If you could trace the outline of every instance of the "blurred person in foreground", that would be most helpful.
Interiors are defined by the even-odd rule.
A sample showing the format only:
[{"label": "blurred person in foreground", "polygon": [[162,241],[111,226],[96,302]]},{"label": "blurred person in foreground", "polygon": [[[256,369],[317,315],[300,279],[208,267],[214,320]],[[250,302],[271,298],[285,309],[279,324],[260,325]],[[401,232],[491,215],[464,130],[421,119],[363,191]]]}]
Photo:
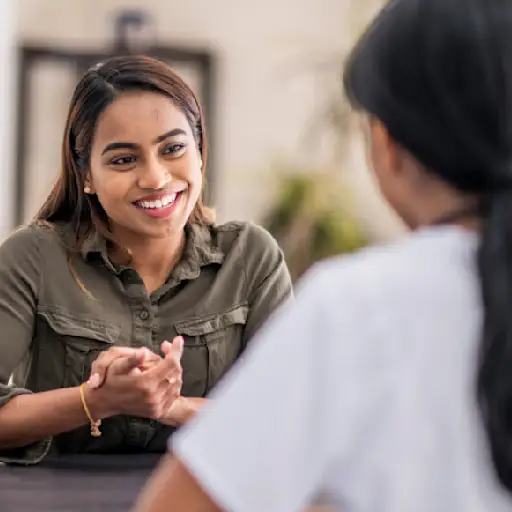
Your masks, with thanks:
[{"label": "blurred person in foreground", "polygon": [[0,248],[0,462],[27,464],[37,463],[48,453],[165,453],[168,436],[205,404],[205,398],[243,351],[253,335],[276,306],[291,296],[291,281],[281,252],[273,238],[264,229],[248,223],[216,224],[202,200],[207,144],[201,107],[190,88],[164,63],[143,56],[116,57],[89,70],[80,82],[72,98],[63,140],[62,173],[33,223],[14,232]]},{"label": "blurred person in foreground", "polygon": [[157,472],[142,495],[137,511],[146,512],[174,511],[289,512],[302,509],[318,493],[329,496],[335,509],[347,512],[495,512],[512,510],[512,155],[512,2],[508,0],[399,0],[388,3],[354,49],[346,69],[345,84],[350,99],[366,113],[370,160],[383,195],[414,232],[403,241],[318,265],[302,283],[296,302],[283,308],[258,335],[247,357],[218,388],[207,408],[172,441],[173,453]]}]

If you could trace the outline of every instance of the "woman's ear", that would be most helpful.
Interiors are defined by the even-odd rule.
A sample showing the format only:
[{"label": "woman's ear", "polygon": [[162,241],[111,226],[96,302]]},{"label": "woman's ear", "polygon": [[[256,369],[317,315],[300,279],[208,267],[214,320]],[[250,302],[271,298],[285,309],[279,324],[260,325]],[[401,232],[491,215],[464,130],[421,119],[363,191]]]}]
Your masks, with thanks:
[{"label": "woman's ear", "polygon": [[380,170],[385,172],[392,178],[396,178],[410,169],[408,154],[393,138],[384,124],[379,120],[375,118],[371,118],[369,123],[371,154],[372,160],[374,164],[378,162],[378,166]]},{"label": "woman's ear", "polygon": [[88,172],[84,180],[84,187],[83,189],[85,194],[95,194],[94,187],[93,189],[92,181],[89,173]]}]

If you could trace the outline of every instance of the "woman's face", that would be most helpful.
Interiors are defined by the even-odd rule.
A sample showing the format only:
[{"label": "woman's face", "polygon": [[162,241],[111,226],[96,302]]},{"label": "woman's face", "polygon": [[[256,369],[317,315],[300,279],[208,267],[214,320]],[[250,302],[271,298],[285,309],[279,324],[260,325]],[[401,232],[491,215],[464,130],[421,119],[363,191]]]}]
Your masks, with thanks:
[{"label": "woman's face", "polygon": [[199,197],[202,187],[202,162],[194,136],[185,114],[168,98],[161,94],[149,92],[135,92],[123,94],[103,112],[98,121],[91,149],[90,166],[86,184],[98,198],[110,221],[112,232],[128,232],[142,237],[157,238],[166,237],[182,231]]}]

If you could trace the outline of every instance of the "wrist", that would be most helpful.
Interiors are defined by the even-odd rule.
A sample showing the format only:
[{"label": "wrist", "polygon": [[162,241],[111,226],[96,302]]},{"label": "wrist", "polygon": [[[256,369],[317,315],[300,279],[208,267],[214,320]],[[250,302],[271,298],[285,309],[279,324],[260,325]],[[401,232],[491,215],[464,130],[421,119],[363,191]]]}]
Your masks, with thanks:
[{"label": "wrist", "polygon": [[186,397],[179,396],[174,402],[170,409],[165,417],[161,418],[159,421],[164,424],[173,427],[179,427],[185,422],[188,415],[188,402]]},{"label": "wrist", "polygon": [[183,423],[184,423],[192,419],[202,407],[205,404],[206,400],[202,398],[190,397],[184,397],[185,403],[183,417]]},{"label": "wrist", "polygon": [[104,398],[101,389],[94,389],[90,387],[86,382],[83,388],[84,394],[84,399],[87,406],[91,415],[94,420],[102,420],[109,417],[113,416],[118,413],[112,409]]},{"label": "wrist", "polygon": [[179,396],[176,400],[171,408],[168,415],[160,420],[163,423],[170,426],[178,427],[186,423],[195,416],[195,415],[205,403],[207,399],[200,398]]}]

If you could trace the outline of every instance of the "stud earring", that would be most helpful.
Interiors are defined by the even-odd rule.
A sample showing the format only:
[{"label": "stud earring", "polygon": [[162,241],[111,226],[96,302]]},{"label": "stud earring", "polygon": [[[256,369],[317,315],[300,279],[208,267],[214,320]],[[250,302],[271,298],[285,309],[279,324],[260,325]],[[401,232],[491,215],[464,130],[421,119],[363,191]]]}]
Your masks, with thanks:
[{"label": "stud earring", "polygon": [[91,194],[91,188],[87,186],[85,186],[84,189],[84,193],[87,194]]}]

